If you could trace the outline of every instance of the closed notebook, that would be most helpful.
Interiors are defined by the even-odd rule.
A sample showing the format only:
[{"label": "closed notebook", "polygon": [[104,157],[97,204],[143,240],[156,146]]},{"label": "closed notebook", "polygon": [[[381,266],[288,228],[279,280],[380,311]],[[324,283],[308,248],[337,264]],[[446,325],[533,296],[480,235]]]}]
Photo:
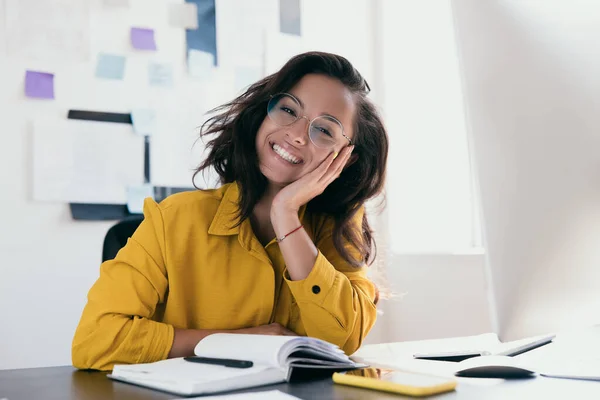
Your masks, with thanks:
[{"label": "closed notebook", "polygon": [[295,336],[285,336],[230,334],[223,333],[210,335],[198,343],[194,351],[196,356],[245,360],[252,361],[254,365],[250,368],[234,368],[216,365],[195,363],[179,358],[165,360],[152,363],[129,365],[115,365],[109,378],[184,396],[207,394],[311,378],[329,375],[336,371],[345,371],[366,366],[354,362],[338,347],[330,343],[314,338]]}]

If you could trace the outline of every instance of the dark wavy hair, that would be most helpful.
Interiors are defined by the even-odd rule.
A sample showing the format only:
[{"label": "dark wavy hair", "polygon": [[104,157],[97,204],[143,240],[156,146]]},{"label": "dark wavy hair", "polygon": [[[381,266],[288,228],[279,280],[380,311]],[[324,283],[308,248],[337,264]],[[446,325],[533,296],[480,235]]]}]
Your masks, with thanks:
[{"label": "dark wavy hair", "polygon": [[[355,146],[351,160],[340,176],[329,185],[322,193],[307,204],[307,212],[331,216],[334,220],[333,239],[334,246],[341,256],[354,266],[373,263],[377,247],[365,213],[362,220],[362,230],[356,231],[350,221],[364,202],[382,192],[385,180],[388,148],[388,139],[385,127],[375,106],[367,97],[370,89],[366,81],[347,59],[338,55],[321,52],[309,52],[292,57],[279,71],[253,84],[242,94],[233,100],[210,111],[214,115],[201,126],[200,138],[211,137],[207,144],[208,156],[194,174],[194,176],[212,166],[219,175],[222,184],[236,181],[240,187],[239,210],[239,223],[250,217],[255,206],[264,193],[268,183],[259,168],[255,139],[260,126],[267,114],[267,105],[271,95],[288,91],[307,74],[320,74],[340,80],[352,93],[356,104],[353,142]],[[359,259],[354,258],[343,244],[348,242],[359,252]]]}]

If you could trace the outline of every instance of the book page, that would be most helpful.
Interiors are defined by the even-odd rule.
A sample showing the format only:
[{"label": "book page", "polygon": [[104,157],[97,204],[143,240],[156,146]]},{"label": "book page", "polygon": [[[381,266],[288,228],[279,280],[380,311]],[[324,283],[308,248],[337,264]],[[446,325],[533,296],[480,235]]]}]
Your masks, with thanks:
[{"label": "book page", "polygon": [[257,364],[264,364],[280,368],[284,367],[279,361],[279,355],[281,348],[288,342],[299,338],[296,336],[275,336],[267,335],[235,334],[220,333],[209,335],[197,344],[194,351],[197,356],[220,358],[226,358],[252,361]]},{"label": "book page", "polygon": [[182,358],[174,358],[151,363],[128,365],[115,365],[112,375],[132,378],[141,381],[148,380],[156,382],[160,381],[169,382],[205,383],[238,378],[267,370],[269,366],[254,366],[251,368],[229,368],[207,364],[195,363],[186,361]]}]

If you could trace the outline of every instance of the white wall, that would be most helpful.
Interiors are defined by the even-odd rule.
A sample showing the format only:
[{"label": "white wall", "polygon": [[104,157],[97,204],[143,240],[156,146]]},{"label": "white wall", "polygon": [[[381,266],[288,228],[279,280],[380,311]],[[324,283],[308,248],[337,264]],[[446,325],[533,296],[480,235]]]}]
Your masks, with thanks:
[{"label": "white wall", "polygon": [[[69,108],[127,111],[136,106],[152,106],[164,110],[159,121],[159,131],[153,140],[153,181],[157,184],[189,184],[189,166],[197,162],[190,150],[195,134],[193,128],[203,121],[202,112],[233,96],[232,45],[235,41],[236,8],[243,0],[217,0],[217,30],[219,54],[224,65],[215,83],[204,84],[186,79],[184,31],[166,26],[167,0],[131,0],[131,10],[117,13],[103,10],[100,0],[90,0],[91,61],[75,65],[62,62],[60,55],[49,61],[31,61],[6,56],[4,27],[0,25],[0,128],[3,143],[0,147],[1,208],[0,239],[0,369],[70,364],[70,345],[88,290],[98,275],[103,237],[111,222],[72,222],[67,204],[33,202],[31,195],[31,120],[41,115],[64,117]],[[351,8],[343,1],[304,0],[302,28],[306,47],[337,52],[347,56],[368,79],[372,72],[369,0],[353,1]],[[38,69],[55,73],[56,102],[25,99],[23,86],[25,69]],[[128,55],[125,82],[100,81],[94,78],[95,57],[98,51]],[[154,57],[175,64],[175,87],[173,91],[146,87],[145,62]],[[155,56],[129,51],[129,26],[156,27],[159,52]],[[258,8],[261,4],[262,16],[270,20],[269,26],[276,30],[278,26],[278,2],[274,0],[252,1]],[[0,1],[0,24],[4,23],[4,4]]]},{"label": "white wall", "polygon": [[398,254],[390,256],[385,281],[392,297],[381,302],[378,308],[382,313],[378,317],[377,323],[365,343],[378,343],[441,338],[472,335],[489,332],[493,332],[487,300],[487,287],[484,271],[484,258],[482,254]]},{"label": "white wall", "polygon": [[469,335],[492,331],[487,298],[487,284],[484,273],[484,255],[480,249],[470,247],[478,245],[479,229],[472,229],[472,206],[464,114],[450,0],[374,0],[375,15],[374,42],[376,57],[373,87],[376,100],[382,105],[390,136],[390,152],[387,193],[387,207],[375,221],[378,238],[379,255],[375,269],[382,270],[375,278],[393,295],[391,299],[382,301],[378,308],[383,312],[366,342],[372,343]]}]

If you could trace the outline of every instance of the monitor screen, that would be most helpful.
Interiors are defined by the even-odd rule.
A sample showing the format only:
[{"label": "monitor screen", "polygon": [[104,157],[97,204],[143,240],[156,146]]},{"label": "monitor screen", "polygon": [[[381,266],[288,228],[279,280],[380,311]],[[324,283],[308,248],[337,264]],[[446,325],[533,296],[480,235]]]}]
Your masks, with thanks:
[{"label": "monitor screen", "polygon": [[452,2],[465,100],[472,164],[481,211],[491,307],[497,333],[502,341],[573,329],[600,323],[600,2],[592,0],[500,1],[456,0]]}]

